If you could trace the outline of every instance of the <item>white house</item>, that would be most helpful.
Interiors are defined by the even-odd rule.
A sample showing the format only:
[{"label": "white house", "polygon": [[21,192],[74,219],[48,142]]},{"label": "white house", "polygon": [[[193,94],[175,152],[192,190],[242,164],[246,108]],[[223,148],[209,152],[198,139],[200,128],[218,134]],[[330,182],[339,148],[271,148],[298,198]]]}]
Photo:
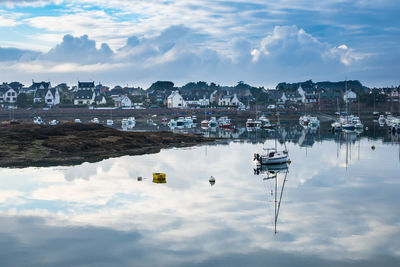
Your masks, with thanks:
[{"label": "white house", "polygon": [[345,101],[354,101],[358,98],[357,97],[356,93],[351,90],[347,90],[344,94],[343,96],[344,100]]},{"label": "white house", "polygon": [[91,90],[79,90],[75,93],[74,100],[74,105],[92,105],[95,101],[95,93]]},{"label": "white house", "polygon": [[221,97],[218,101],[218,105],[221,106],[239,106],[241,103],[237,97],[236,93],[233,95],[225,95]]},{"label": "white house", "polygon": [[58,89],[59,88],[50,88],[52,89],[48,89],[45,95],[45,97],[44,99],[46,104],[50,106],[52,106],[60,104],[60,95]]},{"label": "white house", "polygon": [[13,89],[12,87],[7,84],[2,83],[4,84],[0,86],[0,102],[13,103],[15,103],[17,99],[19,92],[17,89]]},{"label": "white house", "polygon": [[116,107],[132,107],[132,102],[128,96],[122,95],[123,96],[112,97],[112,98],[114,101]]},{"label": "white house", "polygon": [[205,98],[199,99],[194,99],[190,100],[186,99],[185,101],[187,106],[209,106],[210,104],[210,103],[209,99],[208,99],[204,97]]},{"label": "white house", "polygon": [[300,84],[297,90],[297,91],[301,98],[301,102],[304,103],[306,102],[306,99],[305,92],[301,85]]},{"label": "white house", "polygon": [[107,103],[106,98],[102,95],[99,95],[95,96],[95,98],[94,103],[98,105],[103,105]]},{"label": "white house", "polygon": [[168,95],[167,102],[167,107],[170,108],[183,108],[187,106],[186,102],[180,94],[179,91],[173,91],[169,97]]},{"label": "white house", "polygon": [[94,91],[95,87],[95,86],[94,82],[79,82],[78,80],[78,85],[77,89],[78,91],[83,90],[90,90]]},{"label": "white house", "polygon": [[280,97],[279,101],[276,101],[282,104],[285,104],[288,99],[285,94],[285,92],[283,92],[281,97]]}]

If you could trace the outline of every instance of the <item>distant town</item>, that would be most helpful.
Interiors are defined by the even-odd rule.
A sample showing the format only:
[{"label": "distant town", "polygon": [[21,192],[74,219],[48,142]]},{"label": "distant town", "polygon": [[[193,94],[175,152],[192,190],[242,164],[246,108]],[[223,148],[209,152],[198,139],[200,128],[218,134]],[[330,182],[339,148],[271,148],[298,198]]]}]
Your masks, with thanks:
[{"label": "distant town", "polygon": [[47,108],[58,107],[62,108],[85,107],[107,107],[141,109],[152,108],[194,108],[217,107],[234,108],[246,110],[255,104],[269,109],[295,107],[301,104],[308,104],[312,106],[335,107],[346,100],[360,103],[365,107],[399,102],[399,86],[380,88],[368,88],[356,80],[335,82],[314,82],[310,80],[305,82],[293,83],[280,83],[274,88],[255,87],[240,81],[234,86],[223,86],[213,83],[201,82],[191,82],[177,88],[172,81],[156,81],[148,88],[116,86],[112,88],[93,81],[80,81],[73,85],[63,83],[53,86],[50,81],[32,81],[31,85],[26,86],[19,82],[4,83],[0,85],[0,104],[2,108]]}]

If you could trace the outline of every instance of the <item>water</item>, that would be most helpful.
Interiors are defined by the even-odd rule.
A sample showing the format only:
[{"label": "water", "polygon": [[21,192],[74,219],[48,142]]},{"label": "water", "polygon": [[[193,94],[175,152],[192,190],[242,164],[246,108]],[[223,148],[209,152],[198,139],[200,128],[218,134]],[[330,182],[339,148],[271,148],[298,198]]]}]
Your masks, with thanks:
[{"label": "water", "polygon": [[[163,150],[158,154],[111,159],[100,162],[69,167],[10,169],[0,169],[0,266],[122,266],[267,266],[400,266],[400,214],[397,209],[400,198],[400,151],[397,135],[391,135],[380,127],[371,127],[360,135],[331,134],[326,128],[307,134],[297,127],[287,127],[281,132],[242,132],[237,140],[217,145],[200,146],[192,148]],[[285,138],[291,161],[284,186],[285,171],[277,173],[278,179],[267,179],[268,173],[254,174],[253,153],[275,145],[275,135],[281,148]],[[152,172],[166,172],[167,184],[154,184],[151,178]],[[275,206],[275,192],[278,200],[282,194],[277,220]],[[208,180],[212,174],[217,182],[211,186]],[[137,180],[138,175],[145,178],[141,181]]]}]

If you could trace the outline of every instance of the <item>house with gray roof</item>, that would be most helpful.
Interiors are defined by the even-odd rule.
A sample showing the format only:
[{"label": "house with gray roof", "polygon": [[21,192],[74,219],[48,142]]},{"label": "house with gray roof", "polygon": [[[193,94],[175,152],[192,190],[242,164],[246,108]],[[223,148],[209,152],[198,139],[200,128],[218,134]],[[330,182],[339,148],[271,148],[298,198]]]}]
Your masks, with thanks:
[{"label": "house with gray roof", "polygon": [[6,83],[2,83],[4,84],[0,85],[0,102],[3,103],[14,103],[17,101],[17,97],[19,93],[19,90],[15,88],[13,88],[9,85]]},{"label": "house with gray roof", "polygon": [[74,98],[74,105],[92,105],[95,101],[95,94],[92,90],[88,90],[84,89],[85,90],[79,90],[75,93]]},{"label": "house with gray roof", "polygon": [[46,105],[51,106],[57,105],[60,104],[60,94],[58,88],[52,88],[48,87],[47,89],[43,89],[41,88],[36,90],[34,96],[34,103],[44,102]]}]

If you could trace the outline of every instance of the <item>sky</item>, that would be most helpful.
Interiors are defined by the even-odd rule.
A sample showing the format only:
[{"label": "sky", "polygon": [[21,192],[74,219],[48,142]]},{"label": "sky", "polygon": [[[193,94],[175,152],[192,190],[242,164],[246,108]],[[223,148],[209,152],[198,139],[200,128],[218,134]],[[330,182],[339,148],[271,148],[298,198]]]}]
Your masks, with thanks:
[{"label": "sky", "polygon": [[32,81],[50,81],[54,85],[63,82],[74,85],[79,80],[100,82],[107,85],[140,86],[146,88],[156,80],[170,80],[179,86],[191,81],[203,81],[234,86],[239,80],[257,86],[272,88],[281,81],[294,82],[309,80],[318,81],[359,80],[366,86],[391,86],[400,84],[400,21],[398,17],[400,10],[400,2],[396,0],[251,0],[247,1],[235,0],[227,1],[211,0],[145,0],[141,1],[107,0],[0,0],[0,82],[19,81],[29,86]]}]

